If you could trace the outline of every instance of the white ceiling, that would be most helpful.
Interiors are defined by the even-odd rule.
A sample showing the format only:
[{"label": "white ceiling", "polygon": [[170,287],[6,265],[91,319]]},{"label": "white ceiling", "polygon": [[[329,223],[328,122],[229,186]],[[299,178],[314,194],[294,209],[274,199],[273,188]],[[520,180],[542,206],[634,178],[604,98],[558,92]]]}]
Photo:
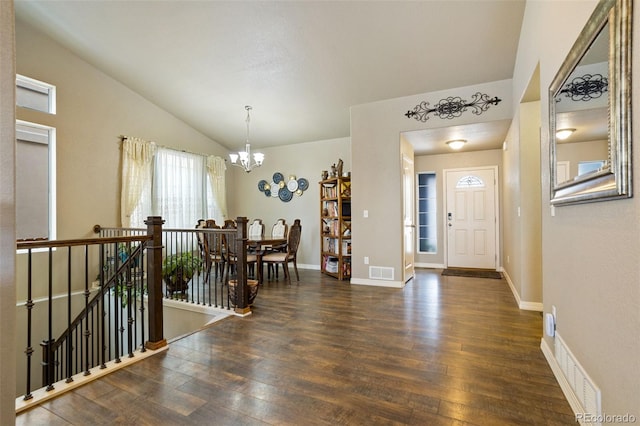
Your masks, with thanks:
[{"label": "white ceiling", "polygon": [[[265,147],[344,137],[350,134],[349,107],[353,105],[512,78],[518,40],[525,4],[524,0],[338,1],[97,1],[43,1],[15,0],[16,16],[40,29],[90,63],[229,149],[242,147],[245,136],[245,105],[252,105],[251,142],[253,147]],[[480,126],[479,134],[488,131]]]}]

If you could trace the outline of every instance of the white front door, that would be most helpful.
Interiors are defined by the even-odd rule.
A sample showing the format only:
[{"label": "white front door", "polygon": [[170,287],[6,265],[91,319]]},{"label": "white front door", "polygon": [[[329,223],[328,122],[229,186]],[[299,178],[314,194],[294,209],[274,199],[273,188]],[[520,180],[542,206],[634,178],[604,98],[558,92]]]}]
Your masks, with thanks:
[{"label": "white front door", "polygon": [[447,267],[497,269],[497,258],[496,254],[497,246],[497,226],[496,207],[497,203],[496,178],[497,171],[495,166],[490,168],[445,170],[446,198],[446,216],[445,220],[447,231]]}]

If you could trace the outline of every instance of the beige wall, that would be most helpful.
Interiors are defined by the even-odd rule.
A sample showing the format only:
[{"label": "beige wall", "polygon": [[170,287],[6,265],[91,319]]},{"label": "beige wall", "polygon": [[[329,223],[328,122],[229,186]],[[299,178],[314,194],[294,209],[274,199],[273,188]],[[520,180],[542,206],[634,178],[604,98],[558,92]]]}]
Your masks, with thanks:
[{"label": "beige wall", "polygon": [[[266,226],[264,234],[270,234],[270,228],[278,218],[284,218],[290,226],[295,219],[301,219],[302,233],[298,256],[298,265],[306,268],[319,269],[320,261],[320,218],[319,183],[322,170],[330,170],[332,164],[337,163],[340,158],[344,161],[343,172],[351,172],[351,146],[349,138],[342,138],[263,149],[259,150],[265,154],[264,165],[247,173],[236,167],[230,167],[226,175],[234,184],[228,195],[229,203],[229,213],[231,217],[245,216],[250,219],[261,218]],[[295,195],[291,201],[284,202],[277,198],[267,197],[258,190],[258,182],[263,179],[271,183],[274,172],[281,172],[287,180],[290,174],[300,178],[306,178],[310,187],[300,196]]]},{"label": "beige wall", "polygon": [[[57,90],[57,113],[52,115],[21,108],[17,108],[17,118],[57,128],[56,149],[57,235],[57,239],[93,237],[92,225],[120,226],[120,140],[122,135],[140,137],[164,146],[205,154],[226,155],[227,150],[92,66],[21,21],[16,20],[16,73],[55,85]],[[66,280],[61,275],[65,268],[55,268],[54,292],[64,291]],[[26,255],[18,255],[18,283],[26,272]],[[46,282],[46,270],[36,270],[34,280]],[[34,264],[39,264],[47,253],[34,253]],[[26,289],[20,285],[17,295],[19,301],[26,297]],[[62,252],[55,252],[53,261],[62,261]],[[80,260],[73,265],[82,265]]]},{"label": "beige wall", "polygon": [[[279,217],[303,219],[303,242],[300,262],[317,266],[319,207],[317,184],[320,172],[343,155],[350,154],[353,176],[353,280],[371,284],[363,257],[368,255],[372,265],[393,267],[396,277],[401,277],[402,260],[401,213],[400,132],[442,125],[434,119],[423,124],[402,115],[422,100],[436,102],[444,96],[468,96],[468,92],[479,90],[503,97],[503,104],[472,120],[485,121],[520,115],[511,105],[518,105],[535,67],[540,64],[542,131],[541,163],[542,185],[542,297],[545,313],[557,307],[558,330],[578,360],[602,390],[603,410],[610,414],[632,413],[640,418],[640,376],[636,374],[640,355],[640,219],[640,198],[556,208],[552,217],[549,202],[547,88],[597,1],[593,0],[551,2],[527,1],[513,81],[448,90],[352,107],[351,139],[329,142],[336,150],[325,150],[324,141],[296,147],[269,148],[263,168],[249,175],[237,170],[229,171],[230,216],[260,216],[268,223]],[[18,21],[17,26],[17,72],[58,86],[58,115],[50,116],[20,110],[17,117],[58,127],[58,234],[60,238],[89,236],[92,224],[118,225],[119,209],[119,135],[139,136],[162,144],[205,154],[225,155],[226,150]],[[503,165],[504,204],[502,216],[506,223],[516,223],[522,182],[531,183],[521,170],[522,151],[519,132],[512,127]],[[268,178],[275,171],[307,178],[311,187],[304,195],[287,204],[265,197],[256,190],[259,178]],[[11,20],[6,16],[12,2],[0,2],[3,55]],[[521,225],[505,241],[503,250],[518,253],[518,242],[523,240]],[[640,70],[640,32],[634,32],[634,67]],[[3,56],[0,72],[4,106],[7,64]],[[11,321],[10,307],[2,303],[0,317]],[[3,366],[15,353],[2,347]],[[1,144],[9,144],[3,115]],[[14,290],[2,274],[2,292]],[[640,165],[640,150],[633,151],[633,162]],[[466,115],[445,125],[464,124]],[[522,265],[513,267],[514,275],[522,276]],[[640,188],[640,173],[635,174],[634,187]],[[640,117],[640,108],[635,104],[633,118]],[[638,89],[634,89],[633,104],[638,102]],[[545,337],[544,343],[553,348],[553,340]],[[525,287],[516,286],[525,298]],[[369,211],[369,218],[362,218],[364,209]],[[3,368],[2,376],[14,373]],[[3,213],[0,224],[8,223]],[[638,13],[633,24],[640,25]],[[7,410],[3,399],[2,416]]]},{"label": "beige wall", "polygon": [[578,176],[578,166],[580,161],[589,161],[608,160],[608,141],[604,140],[600,140],[598,141],[589,141],[570,143],[561,143],[557,145],[556,154],[558,161],[569,161],[569,176],[570,178]]},{"label": "beige wall", "polygon": [[542,283],[541,244],[542,240],[541,215],[541,182],[540,137],[540,101],[523,103],[519,105],[518,139],[520,155],[519,154],[520,198],[516,213],[520,234],[519,242],[512,258],[519,263],[520,274],[513,282],[517,283],[519,290],[517,297],[521,308],[537,310],[542,310]]},{"label": "beige wall", "polygon": [[137,136],[164,146],[204,154],[227,155],[227,150],[92,66],[21,21],[16,21],[16,59],[17,73],[55,85],[57,89],[57,114],[51,115],[19,108],[17,114],[19,119],[49,125],[57,129],[57,200],[58,218],[57,235],[59,239],[93,236],[91,229],[97,223],[106,226],[120,226],[120,136]]},{"label": "beige wall", "polygon": [[[608,414],[632,414],[640,419],[640,376],[638,372],[640,356],[640,230],[640,196],[628,199],[555,208],[555,215],[551,214],[549,199],[548,87],[577,36],[596,5],[596,1],[566,2],[551,2],[529,1],[526,8],[514,74],[514,103],[525,90],[529,77],[539,61],[540,67],[542,134],[542,205],[543,297],[544,311],[549,313],[554,305],[557,310],[557,330],[574,355],[601,390],[603,411]],[[634,31],[633,69],[640,70],[640,32]],[[633,104],[633,122],[640,123],[640,109],[638,105],[638,85],[634,83]],[[544,336],[543,346],[553,351],[554,340]],[[640,164],[640,150],[634,149],[633,160],[636,167]],[[640,174],[635,172],[632,185],[636,188],[640,187]],[[640,29],[640,14],[634,13],[634,27]],[[639,141],[638,132],[634,132],[634,145]]]},{"label": "beige wall", "polygon": [[436,254],[419,253],[416,254],[416,266],[421,267],[445,267],[445,250],[446,228],[444,200],[444,169],[449,169],[486,166],[498,166],[499,191],[498,195],[500,200],[502,200],[502,188],[500,176],[502,175],[502,150],[484,150],[486,151],[466,152],[460,152],[447,154],[420,156],[415,157],[415,173],[428,172],[436,172],[437,204],[437,211],[440,212],[437,219],[438,239],[438,249]]},{"label": "beige wall", "polygon": [[[352,283],[389,286],[402,286],[402,262],[403,244],[401,228],[402,220],[400,137],[401,132],[431,128],[506,119],[512,116],[511,94],[512,80],[505,80],[468,87],[456,88],[351,107],[351,137],[354,192],[352,198],[352,225],[354,237],[352,245]],[[492,106],[480,116],[469,112],[451,120],[431,116],[426,123],[407,118],[404,114],[424,100],[433,103],[450,96],[459,96],[463,99],[470,99],[477,91],[501,98],[502,102],[497,106]],[[394,281],[389,281],[369,279],[369,266],[387,267],[394,269]],[[363,259],[369,257],[370,264],[365,266]],[[364,218],[363,211],[368,210],[368,217]]]},{"label": "beige wall", "polygon": [[15,294],[16,290],[15,279],[15,112],[15,68],[14,45],[14,11],[13,2],[0,1],[0,165],[0,322],[2,326],[0,330],[0,388],[0,425],[10,425],[15,423],[15,403],[14,394],[16,382],[15,366],[16,362],[16,317]]}]

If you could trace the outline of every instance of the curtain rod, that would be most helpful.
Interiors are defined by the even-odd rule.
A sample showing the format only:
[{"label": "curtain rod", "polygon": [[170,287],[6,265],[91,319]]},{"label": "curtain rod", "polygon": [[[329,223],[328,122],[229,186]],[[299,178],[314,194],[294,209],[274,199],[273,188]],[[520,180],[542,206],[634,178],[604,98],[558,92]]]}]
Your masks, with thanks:
[{"label": "curtain rod", "polygon": [[[190,154],[195,155],[203,156],[205,157],[214,156],[218,157],[217,155],[213,154],[208,154],[210,155],[205,154],[197,153],[185,150],[182,150],[174,148],[161,145],[153,141],[147,141],[153,143],[158,147],[162,148],[176,151]],[[120,135],[121,142],[128,138],[134,138],[143,140],[147,140],[142,138],[122,135]],[[224,159],[225,163],[228,160]]]}]

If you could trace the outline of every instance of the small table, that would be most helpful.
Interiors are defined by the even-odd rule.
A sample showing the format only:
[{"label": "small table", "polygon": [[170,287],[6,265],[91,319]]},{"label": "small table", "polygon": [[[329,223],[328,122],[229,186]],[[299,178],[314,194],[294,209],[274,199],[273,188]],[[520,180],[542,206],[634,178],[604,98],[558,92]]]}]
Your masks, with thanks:
[{"label": "small table", "polygon": [[257,279],[260,284],[262,283],[263,273],[262,257],[264,253],[266,248],[275,246],[280,245],[287,244],[287,239],[283,237],[276,237],[267,236],[260,238],[251,238],[247,240],[248,246],[253,246],[257,247],[256,252],[256,267],[258,268],[257,275],[258,275]]}]

